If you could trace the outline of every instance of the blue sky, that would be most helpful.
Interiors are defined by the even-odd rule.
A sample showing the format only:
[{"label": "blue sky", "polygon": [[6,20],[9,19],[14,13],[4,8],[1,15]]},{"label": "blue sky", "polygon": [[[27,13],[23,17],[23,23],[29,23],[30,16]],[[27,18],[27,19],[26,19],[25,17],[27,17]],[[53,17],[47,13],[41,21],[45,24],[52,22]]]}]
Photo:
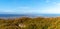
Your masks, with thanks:
[{"label": "blue sky", "polygon": [[60,0],[0,0],[0,14],[60,14]]}]

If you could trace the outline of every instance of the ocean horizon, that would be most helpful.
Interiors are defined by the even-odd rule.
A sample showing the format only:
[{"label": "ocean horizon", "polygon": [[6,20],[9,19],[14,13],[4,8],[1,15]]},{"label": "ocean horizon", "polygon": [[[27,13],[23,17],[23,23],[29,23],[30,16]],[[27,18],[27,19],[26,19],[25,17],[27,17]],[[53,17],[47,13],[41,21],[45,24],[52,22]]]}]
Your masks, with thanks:
[{"label": "ocean horizon", "polygon": [[26,17],[55,17],[60,16],[60,14],[0,14],[0,18],[17,18],[25,16]]}]

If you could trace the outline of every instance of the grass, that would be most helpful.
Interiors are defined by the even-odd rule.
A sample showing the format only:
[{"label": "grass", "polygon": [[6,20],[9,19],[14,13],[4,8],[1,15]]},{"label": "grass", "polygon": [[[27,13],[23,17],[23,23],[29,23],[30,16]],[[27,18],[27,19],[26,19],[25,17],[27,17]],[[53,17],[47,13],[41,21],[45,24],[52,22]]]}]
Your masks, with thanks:
[{"label": "grass", "polygon": [[[52,18],[45,18],[41,17],[33,18],[24,17],[20,18],[16,18],[11,20],[12,19],[0,19],[0,29],[60,29],[60,17]],[[19,27],[19,25],[20,25],[20,26]],[[21,28],[21,26],[22,26],[22,27]]]}]

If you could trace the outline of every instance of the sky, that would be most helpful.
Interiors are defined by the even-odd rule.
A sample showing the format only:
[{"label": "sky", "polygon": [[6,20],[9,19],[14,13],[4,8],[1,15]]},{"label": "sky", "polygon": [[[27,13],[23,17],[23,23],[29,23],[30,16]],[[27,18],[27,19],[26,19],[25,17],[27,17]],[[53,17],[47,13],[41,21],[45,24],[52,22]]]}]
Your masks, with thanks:
[{"label": "sky", "polygon": [[0,14],[60,14],[60,0],[0,0]]}]

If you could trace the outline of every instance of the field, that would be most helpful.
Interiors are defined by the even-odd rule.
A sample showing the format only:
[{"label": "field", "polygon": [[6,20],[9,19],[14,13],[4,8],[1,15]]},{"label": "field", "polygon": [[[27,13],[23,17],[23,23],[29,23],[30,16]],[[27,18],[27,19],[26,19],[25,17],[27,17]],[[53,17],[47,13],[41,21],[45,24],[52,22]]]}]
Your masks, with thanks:
[{"label": "field", "polygon": [[21,17],[21,18],[9,19],[0,19],[0,29],[60,29],[60,17],[53,17],[49,18],[39,17],[33,18],[25,17]]}]

